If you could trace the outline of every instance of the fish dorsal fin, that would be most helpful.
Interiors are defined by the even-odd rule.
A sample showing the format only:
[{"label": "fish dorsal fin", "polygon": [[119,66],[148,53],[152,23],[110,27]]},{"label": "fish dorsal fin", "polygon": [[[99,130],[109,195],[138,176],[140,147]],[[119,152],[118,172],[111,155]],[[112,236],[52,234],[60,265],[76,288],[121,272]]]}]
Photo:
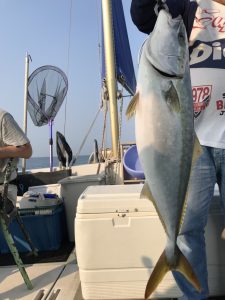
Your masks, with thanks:
[{"label": "fish dorsal fin", "polygon": [[[203,151],[200,143],[197,137],[196,132],[195,134],[195,138],[193,151],[192,160],[191,172],[192,172],[193,166],[198,158],[202,153],[202,151]],[[181,228],[181,227],[183,223],[185,214],[186,213],[187,201],[188,195],[189,183],[187,189],[187,190],[184,203],[182,212],[179,227],[179,232]]]},{"label": "fish dorsal fin", "polygon": [[129,120],[134,115],[136,111],[136,107],[139,100],[139,92],[137,92],[131,100],[127,108],[126,112],[126,116]]},{"label": "fish dorsal fin", "polygon": [[146,198],[150,200],[153,204],[156,210],[162,224],[166,233],[167,233],[167,230],[164,222],[162,217],[161,217],[160,213],[156,204],[156,202],[154,198],[147,182],[145,182],[142,189],[140,196],[141,199]]}]

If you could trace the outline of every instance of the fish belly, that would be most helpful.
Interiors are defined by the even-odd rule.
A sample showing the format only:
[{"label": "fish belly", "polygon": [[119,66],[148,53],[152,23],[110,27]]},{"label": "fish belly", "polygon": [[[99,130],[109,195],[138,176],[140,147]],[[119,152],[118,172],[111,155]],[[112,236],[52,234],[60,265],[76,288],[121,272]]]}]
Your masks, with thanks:
[{"label": "fish belly", "polygon": [[141,164],[145,173],[145,177],[149,187],[159,214],[162,220],[165,225],[168,238],[176,242],[177,235],[183,207],[190,173],[193,144],[193,126],[190,118],[190,125],[186,126],[188,121],[182,110],[177,112],[172,111],[160,92],[152,88],[150,91],[141,95],[136,112],[135,126],[137,147]]}]

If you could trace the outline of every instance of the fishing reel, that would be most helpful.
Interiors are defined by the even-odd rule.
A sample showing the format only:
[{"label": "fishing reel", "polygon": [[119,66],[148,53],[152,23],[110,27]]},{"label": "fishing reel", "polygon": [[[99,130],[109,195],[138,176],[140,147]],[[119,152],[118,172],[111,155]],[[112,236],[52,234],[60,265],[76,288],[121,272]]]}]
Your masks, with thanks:
[{"label": "fishing reel", "polygon": [[168,13],[169,11],[169,9],[166,3],[166,0],[158,0],[155,2],[157,2],[154,8],[155,14],[158,16],[160,10],[163,9],[165,9]]}]

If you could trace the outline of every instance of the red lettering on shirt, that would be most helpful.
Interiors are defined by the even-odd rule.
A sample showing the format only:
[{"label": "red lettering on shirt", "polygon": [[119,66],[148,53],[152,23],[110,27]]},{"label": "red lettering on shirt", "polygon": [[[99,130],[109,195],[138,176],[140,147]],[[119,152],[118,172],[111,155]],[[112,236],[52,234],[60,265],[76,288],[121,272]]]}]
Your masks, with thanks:
[{"label": "red lettering on shirt", "polygon": [[194,110],[195,112],[199,112],[202,111],[208,106],[211,99],[212,86],[210,85],[206,85],[202,86],[193,86],[192,89],[193,100]]},{"label": "red lettering on shirt", "polygon": [[205,8],[207,9],[202,9],[200,15],[202,16],[198,17],[200,18],[196,17],[193,25],[193,29],[205,29],[209,26],[213,26],[211,27],[214,28],[218,30],[218,32],[225,32],[225,18],[217,15],[221,12],[218,10],[209,9]]}]

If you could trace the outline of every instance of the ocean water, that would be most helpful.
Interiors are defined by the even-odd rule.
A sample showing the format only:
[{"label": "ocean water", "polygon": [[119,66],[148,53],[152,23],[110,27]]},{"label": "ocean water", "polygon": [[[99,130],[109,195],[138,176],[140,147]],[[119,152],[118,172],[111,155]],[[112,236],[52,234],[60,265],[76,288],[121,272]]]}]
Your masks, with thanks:
[{"label": "ocean water", "polygon": [[[31,157],[30,159],[26,160],[26,168],[27,170],[31,169],[48,168],[50,165],[50,161],[49,157]],[[80,155],[77,159],[75,163],[75,165],[78,165],[87,163],[88,161],[89,156],[87,155]],[[59,165],[59,161],[57,157],[53,157],[53,167],[58,167]],[[18,170],[21,171],[22,169],[22,162],[20,159],[18,166]]]}]

